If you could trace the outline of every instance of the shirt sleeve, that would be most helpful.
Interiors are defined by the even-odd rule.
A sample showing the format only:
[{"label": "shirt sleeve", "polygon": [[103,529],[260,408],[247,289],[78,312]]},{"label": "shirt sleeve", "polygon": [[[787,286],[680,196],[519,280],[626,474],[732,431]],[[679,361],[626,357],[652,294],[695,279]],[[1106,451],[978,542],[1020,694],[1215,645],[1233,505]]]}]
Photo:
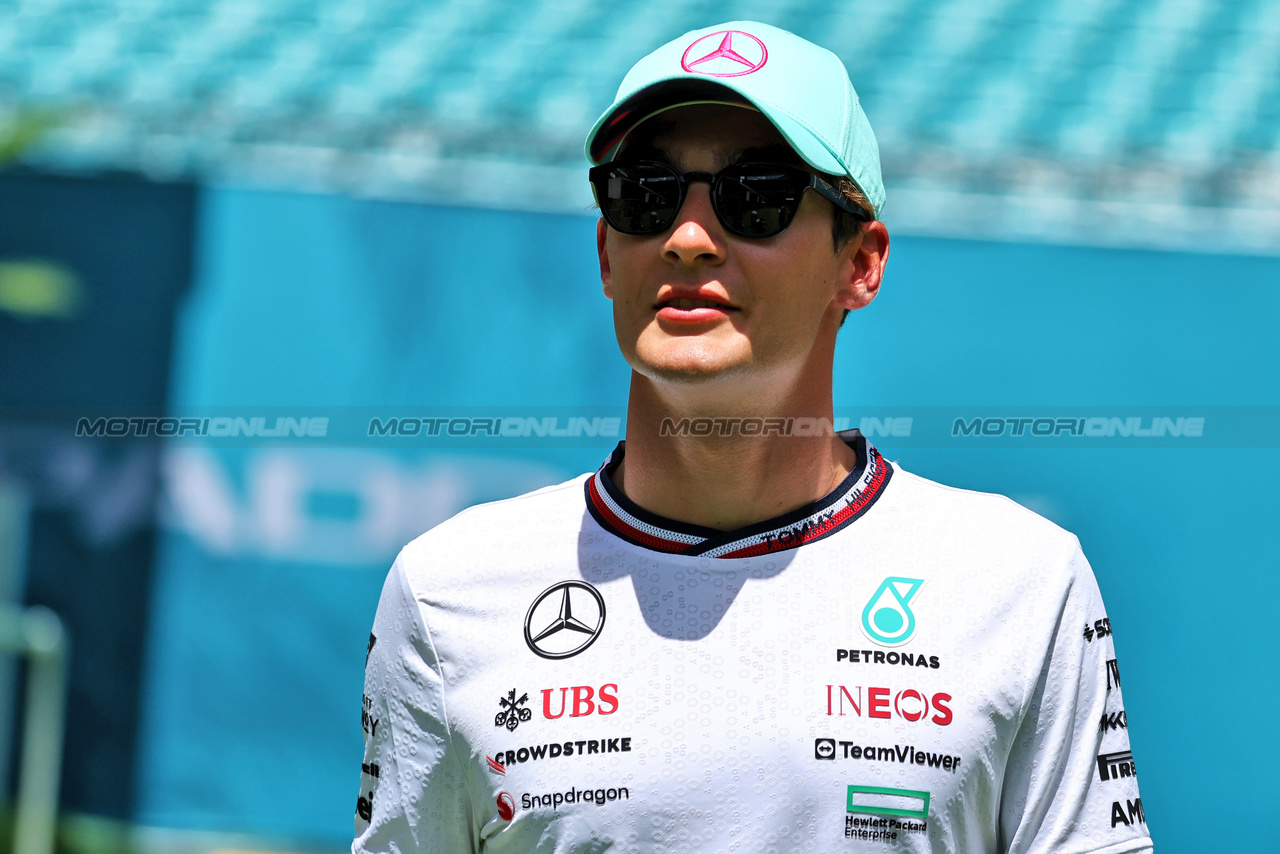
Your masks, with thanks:
[{"label": "shirt sleeve", "polygon": [[420,854],[475,852],[480,840],[473,828],[473,815],[466,776],[456,754],[447,709],[442,670],[420,606],[413,595],[399,559],[384,584],[369,642],[364,685],[362,721],[364,741],[360,791],[357,800],[353,854]]},{"label": "shirt sleeve", "polygon": [[1025,714],[1008,758],[1000,805],[1000,850],[1012,854],[1116,854],[1152,850],[1128,737],[1119,666],[1110,626],[1093,571],[1077,545],[1068,565],[1068,584]]}]

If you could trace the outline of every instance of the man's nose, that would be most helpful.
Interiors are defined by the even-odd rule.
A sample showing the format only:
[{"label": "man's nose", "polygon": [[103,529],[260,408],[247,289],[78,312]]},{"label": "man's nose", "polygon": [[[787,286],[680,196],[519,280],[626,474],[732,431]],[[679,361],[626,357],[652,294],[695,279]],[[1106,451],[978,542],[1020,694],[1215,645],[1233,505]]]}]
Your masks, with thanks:
[{"label": "man's nose", "polygon": [[698,262],[716,264],[724,261],[726,236],[711,206],[710,187],[701,181],[690,185],[685,201],[678,214],[671,233],[663,246],[663,257],[672,263],[692,265]]}]

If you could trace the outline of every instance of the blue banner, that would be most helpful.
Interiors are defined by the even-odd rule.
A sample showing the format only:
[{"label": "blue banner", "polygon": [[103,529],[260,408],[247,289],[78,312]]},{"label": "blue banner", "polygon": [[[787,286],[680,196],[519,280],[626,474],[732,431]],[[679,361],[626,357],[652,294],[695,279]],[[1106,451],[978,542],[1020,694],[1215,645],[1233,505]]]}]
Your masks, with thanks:
[{"label": "blue banner", "polygon": [[[361,673],[374,606],[389,563],[403,543],[467,505],[525,492],[596,467],[615,439],[599,430],[624,407],[629,371],[615,349],[609,303],[600,295],[592,219],[215,189],[205,194],[198,279],[179,326],[173,403],[215,419],[264,418],[250,443],[174,441],[164,455],[165,531],[156,582],[143,732],[139,821],[157,825],[252,832],[340,848],[349,837],[359,778]],[[1221,723],[1234,715],[1231,687],[1248,690],[1249,708],[1267,709],[1280,695],[1261,667],[1277,643],[1269,612],[1280,586],[1269,566],[1270,488],[1280,474],[1280,451],[1258,426],[1280,402],[1280,388],[1258,380],[1280,362],[1280,345],[1270,329],[1280,308],[1280,259],[896,238],[882,297],[847,322],[836,357],[836,404],[902,467],[956,486],[1006,493],[1078,534],[1098,574],[1124,666],[1126,703],[1149,822],[1163,851],[1211,850],[1228,823],[1235,850],[1262,850],[1267,834],[1263,758],[1280,754],[1280,736],[1255,726],[1248,749],[1223,743]],[[412,419],[436,418],[446,440],[454,416],[476,435],[475,417],[531,418],[527,431],[568,429],[575,416],[596,433],[526,435],[523,443],[427,441]],[[1203,812],[1199,788],[1208,781],[1232,785],[1230,815]],[[1213,439],[1214,411],[1253,423],[1249,440]],[[356,425],[347,434],[307,438],[303,417]],[[412,440],[399,446],[386,431],[411,418]],[[1038,417],[1054,423],[1055,441],[1036,444]],[[1167,417],[1159,443],[1124,445],[1128,436],[1144,440]]]}]

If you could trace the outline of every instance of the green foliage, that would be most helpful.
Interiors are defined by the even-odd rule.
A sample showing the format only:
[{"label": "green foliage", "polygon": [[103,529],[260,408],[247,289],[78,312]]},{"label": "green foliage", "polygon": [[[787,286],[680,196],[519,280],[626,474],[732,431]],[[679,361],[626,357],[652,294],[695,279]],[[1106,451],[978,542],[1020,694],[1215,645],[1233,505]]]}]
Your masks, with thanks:
[{"label": "green foliage", "polygon": [[55,112],[47,110],[21,110],[7,121],[0,119],[0,167],[17,158],[26,150],[35,144],[51,129],[58,123],[59,116]]},{"label": "green foliage", "polygon": [[[139,854],[131,843],[128,824],[121,822],[89,816],[71,814],[61,816],[56,831],[54,854]],[[13,850],[14,836],[14,815],[11,807],[4,807],[0,813],[0,854],[19,854]]]}]

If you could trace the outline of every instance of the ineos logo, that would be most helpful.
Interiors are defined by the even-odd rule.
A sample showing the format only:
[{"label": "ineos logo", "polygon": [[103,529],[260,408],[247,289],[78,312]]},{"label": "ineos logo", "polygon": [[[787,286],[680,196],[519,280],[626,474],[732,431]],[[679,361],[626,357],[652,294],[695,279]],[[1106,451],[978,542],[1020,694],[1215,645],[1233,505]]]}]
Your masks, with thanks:
[{"label": "ineos logo", "polygon": [[603,630],[606,613],[605,604],[601,595],[591,584],[577,580],[568,580],[554,584],[537,596],[529,608],[524,621],[524,637],[530,650],[541,657],[549,659],[562,659],[575,656],[589,648]]}]

